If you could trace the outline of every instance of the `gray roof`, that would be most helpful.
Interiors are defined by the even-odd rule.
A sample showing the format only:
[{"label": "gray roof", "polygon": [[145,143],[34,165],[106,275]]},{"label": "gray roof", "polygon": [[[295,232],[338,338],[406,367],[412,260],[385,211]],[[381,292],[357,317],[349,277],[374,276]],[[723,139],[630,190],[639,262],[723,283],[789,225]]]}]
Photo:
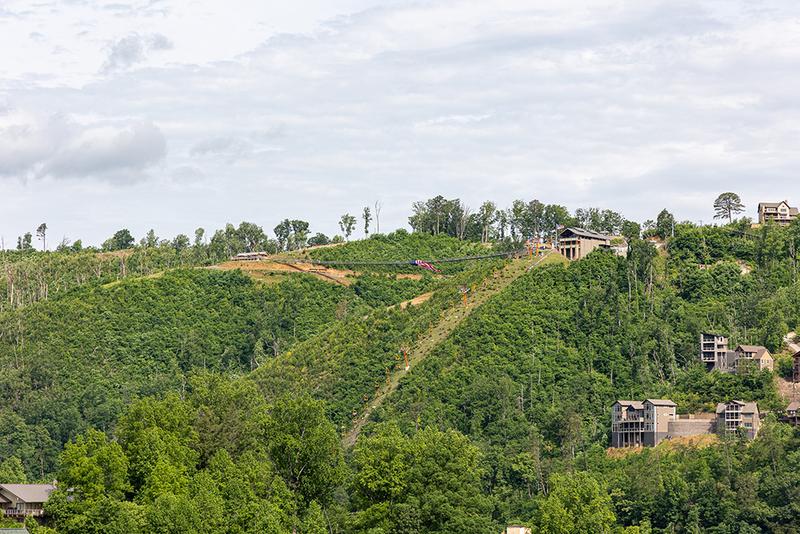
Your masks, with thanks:
[{"label": "gray roof", "polygon": [[707,332],[702,332],[701,335],[705,336],[709,336],[725,338],[727,339],[727,336],[726,336],[722,334],[711,332],[709,332],[705,331]]},{"label": "gray roof", "polygon": [[790,204],[785,200],[781,201],[773,202],[761,202],[759,203],[759,207],[763,206],[764,207],[775,207],[775,208],[781,205],[782,204],[786,204],[788,208],[789,207],[791,208]]},{"label": "gray roof", "polygon": [[654,405],[659,406],[674,406],[672,407],[678,406],[674,402],[668,399],[647,399],[646,402],[648,402]]},{"label": "gray roof", "polygon": [[12,494],[22,501],[28,503],[43,503],[47,501],[51,492],[57,488],[51,484],[0,484],[0,489],[4,490]]},{"label": "gray roof", "polygon": [[614,404],[619,404],[624,407],[632,407],[636,409],[643,409],[643,404],[641,401],[625,400],[617,400]]},{"label": "gray roof", "polygon": [[767,348],[762,346],[746,345],[740,345],[736,348],[736,352],[741,352],[754,353],[754,358],[759,359],[766,355],[769,355],[769,352]]},{"label": "gray roof", "polygon": [[789,210],[790,215],[798,215],[799,211],[797,207],[792,207],[785,199],[784,201],[774,202],[763,202],[759,203],[759,211],[763,207],[768,208],[766,207],[773,208],[778,208],[782,204],[786,204]]},{"label": "gray roof", "polygon": [[30,534],[26,527],[21,527],[19,528],[0,528],[0,534]]},{"label": "gray roof", "polygon": [[727,403],[718,403],[716,409],[716,413],[719,414],[725,411],[727,407],[727,404],[732,403],[738,404],[742,406],[741,413],[758,413],[758,408],[756,402],[748,402],[737,400],[732,400]]},{"label": "gray roof", "polygon": [[576,235],[593,239],[603,240],[603,241],[612,239],[610,238],[612,237],[592,231],[577,227],[567,227],[562,230],[559,235],[560,236],[567,232],[570,232]]}]

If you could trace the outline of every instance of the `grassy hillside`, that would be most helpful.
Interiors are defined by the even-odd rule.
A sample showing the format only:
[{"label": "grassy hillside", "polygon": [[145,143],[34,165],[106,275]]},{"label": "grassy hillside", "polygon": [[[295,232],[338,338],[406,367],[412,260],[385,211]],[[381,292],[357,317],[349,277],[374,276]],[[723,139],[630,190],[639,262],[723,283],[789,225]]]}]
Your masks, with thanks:
[{"label": "grassy hillside", "polygon": [[307,390],[326,402],[332,419],[341,430],[345,430],[355,415],[387,379],[387,374],[402,363],[401,349],[412,345],[418,337],[426,332],[439,321],[445,310],[458,304],[460,300],[459,286],[479,283],[490,273],[501,265],[500,261],[478,263],[451,279],[442,280],[433,286],[434,296],[418,306],[382,308],[364,316],[353,316],[298,345],[254,372],[253,377],[270,397],[288,390]]},{"label": "grassy hillside", "polygon": [[[415,266],[399,267],[386,267],[362,265],[352,265],[347,262],[432,260],[436,259],[491,254],[492,250],[474,242],[460,240],[444,235],[433,236],[428,234],[411,233],[401,230],[388,234],[376,234],[367,239],[356,241],[333,247],[323,247],[309,250],[307,254],[312,260],[344,262],[343,266],[351,266],[361,271],[368,270],[423,273],[421,269]],[[464,263],[436,263],[437,267],[446,273],[458,272],[467,267]]]}]

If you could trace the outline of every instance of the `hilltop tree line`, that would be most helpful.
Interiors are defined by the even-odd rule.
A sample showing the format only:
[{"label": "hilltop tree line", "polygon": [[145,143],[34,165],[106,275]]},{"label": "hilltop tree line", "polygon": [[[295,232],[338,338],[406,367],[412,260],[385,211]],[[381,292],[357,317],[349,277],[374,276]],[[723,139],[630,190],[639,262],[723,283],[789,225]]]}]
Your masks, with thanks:
[{"label": "hilltop tree line", "polygon": [[[559,228],[567,226],[576,226],[601,233],[628,237],[644,235],[664,238],[674,235],[675,218],[665,209],[661,211],[656,219],[639,224],[612,210],[593,207],[576,209],[572,214],[564,205],[546,204],[538,200],[514,200],[508,208],[502,208],[492,201],[485,201],[475,211],[457,198],[451,200],[439,195],[424,201],[413,202],[408,222],[413,231],[438,235],[443,234],[460,239],[485,243],[495,240],[521,241],[532,238],[555,239]],[[179,234],[171,239],[160,239],[151,228],[137,243],[142,247],[171,247],[179,252],[190,247],[200,248],[207,244],[217,260],[222,255],[243,252],[263,251],[271,253],[342,242],[351,238],[359,222],[358,217],[345,212],[337,223],[342,234],[331,237],[319,232],[311,235],[309,222],[298,219],[285,219],[275,226],[272,238],[258,224],[243,222],[237,227],[230,224],[214,233],[207,243],[205,228],[196,228],[193,241],[186,234]],[[715,219],[727,219],[731,224],[735,215],[745,210],[738,194],[727,192],[721,194],[714,202]],[[122,228],[104,241],[97,250],[108,251],[125,250],[137,246],[136,240],[128,229]],[[364,206],[360,214],[364,237],[380,232],[381,202],[376,202],[374,206]],[[84,249],[81,239],[72,241],[64,237],[55,250],[63,252],[78,252]],[[17,239],[17,251],[34,251],[32,234],[28,232]],[[47,223],[41,223],[36,230],[36,238],[41,241],[43,250],[47,250]]]}]

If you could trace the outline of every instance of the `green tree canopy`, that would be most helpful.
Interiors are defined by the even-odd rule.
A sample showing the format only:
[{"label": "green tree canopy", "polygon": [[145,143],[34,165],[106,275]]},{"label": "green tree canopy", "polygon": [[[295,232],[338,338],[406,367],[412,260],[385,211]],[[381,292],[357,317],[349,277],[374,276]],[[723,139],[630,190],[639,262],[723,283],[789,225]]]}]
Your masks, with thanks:
[{"label": "green tree canopy", "polygon": [[727,218],[729,222],[732,222],[734,215],[744,211],[745,207],[738,194],[731,192],[726,192],[719,195],[716,199],[713,204],[715,212],[714,219],[722,219]]}]

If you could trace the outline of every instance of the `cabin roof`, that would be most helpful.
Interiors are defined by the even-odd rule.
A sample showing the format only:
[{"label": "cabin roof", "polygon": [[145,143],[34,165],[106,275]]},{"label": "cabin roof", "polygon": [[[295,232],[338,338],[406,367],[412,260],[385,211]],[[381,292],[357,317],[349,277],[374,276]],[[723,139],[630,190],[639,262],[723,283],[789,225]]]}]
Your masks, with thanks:
[{"label": "cabin roof", "polygon": [[657,406],[674,406],[672,407],[678,406],[674,402],[668,399],[648,399],[645,401]]},{"label": "cabin roof", "polygon": [[588,238],[590,239],[603,240],[603,241],[612,239],[611,237],[603,234],[582,228],[576,227],[567,227],[562,230],[559,235],[561,237],[565,236],[565,234]]},{"label": "cabin roof", "polygon": [[643,409],[643,404],[641,401],[627,400],[617,400],[614,404],[619,404],[623,407],[627,408],[631,407],[635,409]]},{"label": "cabin roof", "polygon": [[727,403],[721,403],[717,404],[716,411],[717,414],[723,413],[727,408],[727,404],[737,404],[742,406],[742,413],[758,413],[758,408],[756,402],[747,402],[739,400],[732,400]]},{"label": "cabin roof", "polygon": [[746,345],[739,345],[736,350],[738,352],[743,352],[754,353],[754,358],[759,359],[766,355],[770,353],[767,348],[762,346]]},{"label": "cabin roof", "polygon": [[26,503],[43,503],[47,501],[51,492],[57,488],[51,484],[0,484],[0,489],[4,490],[9,493],[15,496],[20,500]]}]

